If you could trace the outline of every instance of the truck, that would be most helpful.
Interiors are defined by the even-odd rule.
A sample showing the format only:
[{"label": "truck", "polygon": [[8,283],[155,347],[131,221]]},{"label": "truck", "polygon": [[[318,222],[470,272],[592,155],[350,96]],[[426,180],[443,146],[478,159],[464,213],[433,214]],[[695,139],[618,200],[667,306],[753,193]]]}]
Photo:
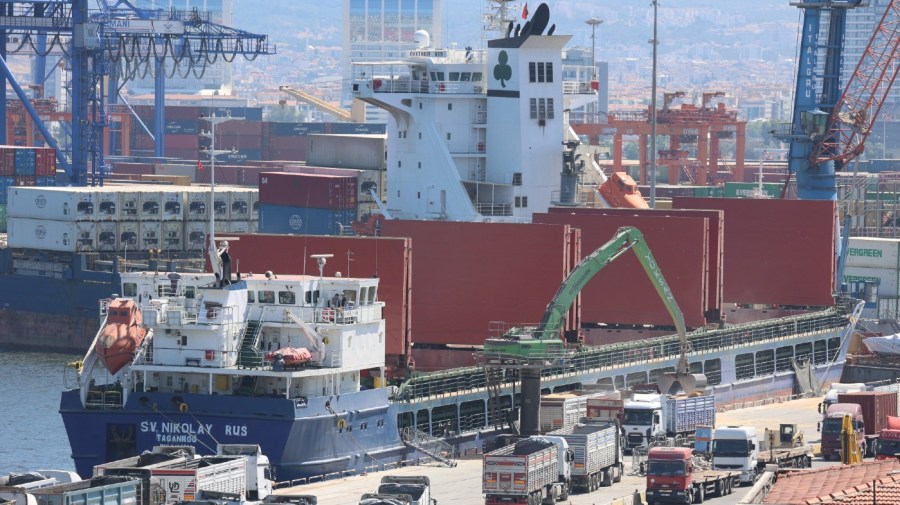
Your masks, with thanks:
[{"label": "truck", "polygon": [[866,441],[864,435],[865,431],[862,407],[855,403],[835,403],[828,407],[824,420],[819,423],[818,429],[821,433],[821,455],[826,460],[841,458],[841,435],[843,430],[844,416],[850,416],[851,422],[856,432],[856,439],[860,447],[860,452],[865,455]]},{"label": "truck", "polygon": [[894,391],[867,391],[854,393],[839,393],[838,400],[842,403],[855,403],[861,405],[864,428],[864,438],[863,453],[868,456],[874,455],[875,442],[881,431],[887,427],[887,416],[898,416],[898,393]]},{"label": "truck", "polygon": [[661,438],[672,438],[675,446],[692,445],[697,426],[714,426],[716,410],[714,397],[710,395],[687,396],[681,395],[635,394],[631,400],[625,402],[622,425],[626,440],[626,451],[638,447],[648,447],[653,440]]},{"label": "truck", "polygon": [[132,505],[137,502],[141,484],[139,480],[123,476],[103,476],[70,483],[31,490],[27,493],[33,497],[37,505],[52,505],[84,503],[94,503],[108,505]]},{"label": "truck", "polygon": [[588,402],[594,399],[607,399],[614,400],[618,398],[618,393],[613,393],[602,391],[577,390],[560,393],[556,393],[542,396],[540,401],[539,430],[544,433],[575,425],[582,417],[588,417]]},{"label": "truck", "polygon": [[867,385],[864,383],[832,383],[825,394],[822,402],[818,404],[818,412],[823,415],[823,420],[824,420],[827,408],[833,404],[838,402],[838,395],[842,393],[854,393],[867,391]]},{"label": "truck", "polygon": [[572,489],[584,492],[591,492],[602,486],[610,486],[613,482],[620,482],[624,471],[623,450],[618,422],[604,423],[599,423],[579,424],[551,432],[549,435],[561,437],[566,440],[573,456],[571,475],[571,483]]},{"label": "truck", "polygon": [[435,505],[438,501],[431,497],[430,479],[425,476],[384,476],[381,480],[377,493],[380,496],[408,495],[410,498],[410,505]]},{"label": "truck", "polygon": [[[766,446],[757,439],[756,428],[751,426],[728,426],[715,428],[712,444],[712,463],[713,469],[739,472],[741,484],[753,484],[765,469],[767,464],[775,464],[780,468],[807,468],[811,466],[813,451],[811,446],[798,446],[776,447],[774,443]],[[787,424],[783,431],[788,431]]]},{"label": "truck", "polygon": [[730,494],[733,488],[740,485],[740,472],[716,470],[704,470],[696,468],[691,449],[682,447],[653,447],[648,453],[646,477],[646,497],[648,505],[663,503],[702,503],[707,496],[724,496]]},{"label": "truck", "polygon": [[198,456],[191,450],[158,447],[146,454],[97,466],[94,470],[96,476],[126,476],[138,479],[142,482],[141,491],[142,504],[157,505],[179,501],[194,501],[200,491],[211,491],[237,494],[244,500],[262,500],[272,493],[272,484],[270,478],[269,460],[261,451],[258,445],[246,444],[219,444],[215,456]]},{"label": "truck", "polygon": [[407,494],[387,494],[367,493],[362,495],[358,505],[412,505],[413,501],[412,497]]},{"label": "truck", "polygon": [[888,416],[886,422],[886,427],[882,429],[875,443],[874,453],[877,460],[890,459],[897,459],[900,455],[900,417],[894,416]]},{"label": "truck", "polygon": [[552,503],[567,499],[570,491],[571,470],[573,457],[564,438],[549,436],[536,436],[521,440],[512,445],[500,448],[484,455],[482,488],[486,505],[497,505],[513,503],[532,505],[543,503]]}]

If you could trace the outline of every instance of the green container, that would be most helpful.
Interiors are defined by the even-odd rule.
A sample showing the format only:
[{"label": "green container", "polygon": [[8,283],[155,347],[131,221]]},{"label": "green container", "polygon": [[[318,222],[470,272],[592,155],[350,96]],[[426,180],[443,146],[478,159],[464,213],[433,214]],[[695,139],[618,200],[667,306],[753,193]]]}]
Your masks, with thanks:
[{"label": "green container", "polygon": [[[724,194],[726,198],[752,198],[759,186],[759,183],[741,182],[725,182]],[[778,183],[762,183],[762,190],[763,194],[771,198],[780,198],[783,185]]]},{"label": "green container", "polygon": [[7,204],[0,204],[0,233],[7,233]]},{"label": "green container", "polygon": [[716,197],[720,197],[724,196],[724,188],[717,186],[697,186],[693,188],[693,196],[701,198]]},{"label": "green container", "polygon": [[877,200],[895,202],[900,201],[900,194],[896,193],[884,192],[867,192],[865,198],[866,200],[875,201]]}]

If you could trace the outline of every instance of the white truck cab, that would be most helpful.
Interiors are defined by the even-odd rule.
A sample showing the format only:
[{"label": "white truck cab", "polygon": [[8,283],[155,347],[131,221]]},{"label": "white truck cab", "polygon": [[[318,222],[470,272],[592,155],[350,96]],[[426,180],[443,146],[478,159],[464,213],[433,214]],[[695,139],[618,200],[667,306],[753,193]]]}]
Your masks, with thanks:
[{"label": "white truck cab", "polygon": [[559,481],[568,484],[571,480],[571,473],[572,463],[574,460],[574,456],[570,450],[568,443],[563,437],[559,436],[541,435],[543,436],[533,436],[532,439],[537,439],[552,443],[557,446],[557,456]]},{"label": "white truck cab", "polygon": [[662,395],[656,394],[639,393],[634,395],[632,399],[625,402],[623,408],[622,428],[626,441],[625,448],[630,450],[636,447],[649,447],[649,442],[654,436],[665,433],[662,423],[662,411],[661,407]]},{"label": "white truck cab", "polygon": [[755,427],[749,426],[728,426],[715,429],[712,444],[712,464],[714,469],[722,470],[741,471],[741,484],[755,482],[757,475],[758,456],[759,446]]}]

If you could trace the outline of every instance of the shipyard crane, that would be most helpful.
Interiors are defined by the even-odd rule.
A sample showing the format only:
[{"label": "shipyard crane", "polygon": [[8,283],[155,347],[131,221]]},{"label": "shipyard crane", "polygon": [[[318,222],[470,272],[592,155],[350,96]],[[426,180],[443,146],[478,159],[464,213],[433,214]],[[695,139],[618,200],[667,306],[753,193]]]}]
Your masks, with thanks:
[{"label": "shipyard crane", "polygon": [[[846,86],[841,93],[841,66],[847,10],[860,6],[862,0],[802,0],[792,4],[804,10],[792,120],[788,131],[775,131],[775,137],[790,144],[788,182],[793,174],[797,177],[798,198],[804,199],[836,200],[836,184],[835,171],[839,171],[862,152],[867,137],[900,69],[894,62],[900,40],[900,0],[893,0],[889,2]],[[825,13],[829,24],[825,43],[819,40]],[[824,54],[824,62],[819,63],[820,52]]]},{"label": "shipyard crane", "polygon": [[[104,175],[103,140],[108,122],[105,109],[107,98],[120,96],[120,79],[128,80],[143,70],[145,75],[153,70],[156,80],[156,155],[163,155],[164,107],[164,78],[178,73],[183,76],[201,74],[207,66],[220,59],[230,62],[239,55],[249,59],[274,52],[274,47],[270,50],[267,37],[223,26],[212,22],[198,11],[158,10],[137,9],[125,0],[111,4],[105,0],[98,0],[99,10],[89,11],[87,0],[40,1],[36,0],[0,0],[0,70],[4,78],[0,87],[0,113],[6,115],[6,82],[11,86],[48,144],[56,150],[60,165],[75,185],[102,184]],[[7,65],[7,40],[14,35],[20,42],[17,52],[34,51],[39,55],[34,75],[43,76],[42,62],[51,49],[62,50],[71,70],[70,89],[72,119],[71,126],[71,165],[62,152]],[[0,123],[0,137],[5,137],[5,123]],[[120,67],[124,67],[125,75],[119,74]]]}]

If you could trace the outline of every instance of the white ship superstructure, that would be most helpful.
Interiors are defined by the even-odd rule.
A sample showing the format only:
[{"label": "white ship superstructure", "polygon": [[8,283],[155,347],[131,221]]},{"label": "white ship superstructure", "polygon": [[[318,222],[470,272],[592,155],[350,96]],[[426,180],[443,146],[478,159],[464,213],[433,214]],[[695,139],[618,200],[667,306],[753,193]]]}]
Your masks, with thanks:
[{"label": "white ship superstructure", "polygon": [[570,205],[575,202],[576,180],[586,163],[593,168],[593,160],[577,159],[577,137],[568,134],[567,111],[597,99],[589,67],[571,69],[562,67],[562,53],[571,36],[553,34],[553,26],[544,33],[550,11],[543,4],[524,28],[516,28],[503,38],[489,41],[487,50],[431,48],[427,32],[416,32],[418,47],[404,61],[358,64],[353,85],[354,96],[390,112],[387,163],[388,210],[391,217],[405,219],[442,219],[458,221],[529,221],[534,212],[545,212],[552,204]]}]

